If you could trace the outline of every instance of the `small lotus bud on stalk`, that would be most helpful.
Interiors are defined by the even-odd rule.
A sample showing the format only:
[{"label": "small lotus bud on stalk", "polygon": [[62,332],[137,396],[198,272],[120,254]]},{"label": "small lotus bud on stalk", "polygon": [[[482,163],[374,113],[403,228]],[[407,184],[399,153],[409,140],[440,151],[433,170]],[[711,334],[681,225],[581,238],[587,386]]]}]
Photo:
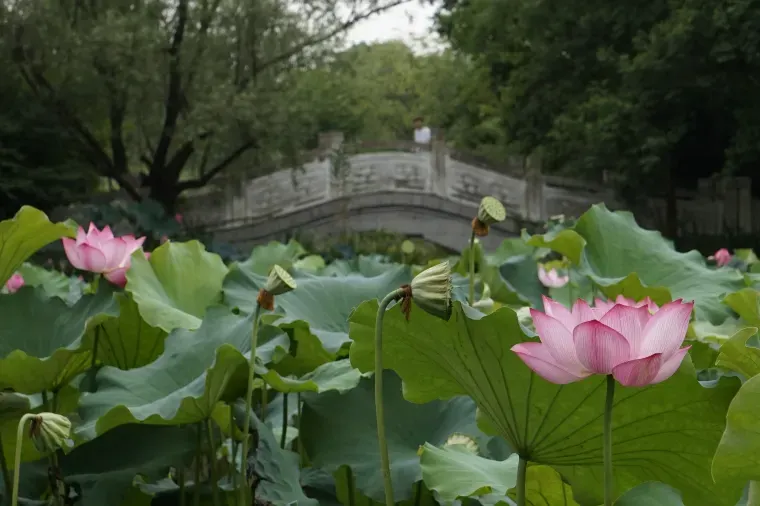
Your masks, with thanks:
[{"label": "small lotus bud on stalk", "polygon": [[[241,476],[247,476],[247,458],[249,439],[247,435],[250,427],[250,415],[252,407],[253,392],[255,387],[255,364],[259,319],[262,308],[270,311],[274,309],[274,297],[297,289],[297,283],[285,269],[275,264],[271,269],[265,286],[259,291],[253,317],[253,328],[251,338],[251,348],[249,360],[249,372],[243,430],[246,435],[243,439],[242,450],[242,463]],[[244,484],[241,488],[241,504],[245,503],[245,494],[248,487]]]},{"label": "small lotus bud on stalk", "polygon": [[423,310],[432,315],[448,321],[452,312],[452,290],[451,271],[449,263],[445,261],[423,271],[413,278],[411,284],[404,285],[388,294],[380,301],[376,316],[375,339],[375,368],[374,372],[376,416],[381,459],[381,466],[383,474],[386,506],[393,506],[395,502],[392,485],[388,447],[385,433],[383,395],[383,378],[382,335],[384,315],[389,304],[394,301],[400,300],[401,310],[408,321],[410,315],[412,300]]},{"label": "small lotus bud on stalk", "polygon": [[27,413],[20,418],[17,431],[14,467],[14,473],[11,506],[17,506],[20,475],[21,451],[23,445],[24,429],[27,421],[31,421],[29,435],[38,451],[45,453],[53,452],[65,445],[70,436],[72,424],[67,417],[54,413],[45,412],[37,414]]},{"label": "small lotus bud on stalk", "polygon": [[497,199],[490,196],[485,196],[481,201],[479,206],[477,215],[472,221],[472,232],[470,240],[469,277],[469,293],[468,302],[471,307],[474,303],[475,293],[475,250],[474,246],[476,236],[480,237],[484,237],[488,235],[490,225],[503,221],[506,217],[506,211],[502,203]]}]

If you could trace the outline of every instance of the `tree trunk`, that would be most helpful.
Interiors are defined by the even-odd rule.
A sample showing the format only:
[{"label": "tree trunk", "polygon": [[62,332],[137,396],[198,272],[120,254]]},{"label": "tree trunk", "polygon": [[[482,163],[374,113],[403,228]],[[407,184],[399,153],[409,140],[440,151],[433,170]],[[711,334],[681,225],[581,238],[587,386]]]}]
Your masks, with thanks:
[{"label": "tree trunk", "polygon": [[149,188],[149,198],[159,203],[164,209],[168,216],[175,216],[177,209],[177,203],[179,195],[176,182],[167,181],[160,178],[147,178],[144,184]]}]

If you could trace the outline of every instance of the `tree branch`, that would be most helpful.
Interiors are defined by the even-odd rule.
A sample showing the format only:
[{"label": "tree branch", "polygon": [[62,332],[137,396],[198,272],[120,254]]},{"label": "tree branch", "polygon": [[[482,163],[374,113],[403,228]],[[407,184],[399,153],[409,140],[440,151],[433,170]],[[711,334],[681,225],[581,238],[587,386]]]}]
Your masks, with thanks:
[{"label": "tree branch", "polygon": [[241,156],[246,152],[259,146],[257,140],[250,140],[242,144],[218,164],[205,173],[197,179],[182,182],[177,185],[178,193],[190,189],[195,189],[204,187],[217,175],[227,168]]},{"label": "tree branch", "polygon": [[170,57],[168,89],[166,98],[164,120],[159,141],[154,154],[152,172],[164,169],[169,149],[176,130],[177,121],[183,105],[181,74],[181,50],[188,18],[188,0],[179,0],[177,11],[178,18],[169,53]]}]

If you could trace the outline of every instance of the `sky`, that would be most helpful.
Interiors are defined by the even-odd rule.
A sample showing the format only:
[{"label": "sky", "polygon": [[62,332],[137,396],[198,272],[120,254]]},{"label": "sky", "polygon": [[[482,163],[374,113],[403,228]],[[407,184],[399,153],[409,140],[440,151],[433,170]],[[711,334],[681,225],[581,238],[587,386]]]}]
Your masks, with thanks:
[{"label": "sky", "polygon": [[384,42],[400,38],[414,49],[420,51],[425,51],[424,45],[414,39],[423,37],[425,42],[436,47],[440,47],[440,38],[432,32],[433,26],[433,16],[437,7],[426,2],[422,4],[419,0],[411,0],[360,22],[349,31],[347,36],[349,44],[380,42]]}]

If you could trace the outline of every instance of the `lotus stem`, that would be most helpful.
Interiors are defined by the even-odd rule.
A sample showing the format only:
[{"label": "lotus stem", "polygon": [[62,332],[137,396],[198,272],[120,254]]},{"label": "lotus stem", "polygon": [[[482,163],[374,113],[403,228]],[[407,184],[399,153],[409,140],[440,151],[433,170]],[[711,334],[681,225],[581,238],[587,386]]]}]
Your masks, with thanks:
[{"label": "lotus stem", "polygon": [[376,318],[375,337],[375,370],[374,372],[376,419],[381,461],[381,465],[383,474],[386,506],[393,506],[395,502],[392,485],[389,455],[385,431],[383,399],[383,370],[382,337],[384,315],[389,304],[403,297],[405,292],[403,288],[399,288],[386,295],[379,305]]},{"label": "lotus stem", "polygon": [[27,413],[22,416],[17,427],[15,452],[14,461],[14,469],[13,484],[11,506],[17,506],[18,502],[19,485],[20,477],[21,452],[23,444],[24,432],[26,423],[38,415],[31,413]]},{"label": "lotus stem", "polygon": [[238,443],[235,438],[235,425],[233,413],[233,406],[229,404],[229,411],[230,421],[229,428],[231,443],[232,454],[231,457],[231,471],[230,473],[233,490],[237,489],[237,471],[236,462],[238,451]]},{"label": "lotus stem", "polygon": [[264,420],[268,406],[268,400],[267,385],[265,379],[261,378],[263,384],[261,388],[262,393],[261,394],[261,411],[260,409],[261,414],[260,419]]},{"label": "lotus stem", "polygon": [[476,235],[474,229],[471,234],[470,240],[469,257],[469,290],[468,303],[471,307],[474,303],[475,291],[475,239]]},{"label": "lotus stem", "polygon": [[246,405],[243,429],[244,434],[242,443],[241,466],[242,482],[240,500],[240,505],[245,504],[246,491],[247,485],[247,458],[249,447],[249,435],[251,419],[252,400],[253,396],[255,371],[255,362],[259,321],[261,310],[261,305],[257,302],[253,316],[253,325],[251,337],[251,348],[249,362],[249,371],[246,398]]},{"label": "lotus stem", "polygon": [[607,375],[607,384],[603,428],[604,486],[604,506],[612,506],[614,498],[614,482],[612,458],[612,412],[614,401],[614,397],[615,381],[613,375]]},{"label": "lotus stem", "polygon": [[193,502],[194,506],[200,506],[200,473],[202,453],[201,451],[202,439],[202,430],[199,424],[197,427],[195,464],[194,475],[194,479]]},{"label": "lotus stem", "polygon": [[297,446],[299,457],[300,467],[302,468],[306,466],[306,456],[305,449],[303,443],[303,438],[301,433],[302,423],[301,425],[302,411],[302,407],[301,394],[299,391],[297,394],[297,434],[298,432]]},{"label": "lotus stem", "polygon": [[100,333],[100,324],[95,329],[94,341],[93,342],[92,357],[90,369],[90,391],[93,392],[96,390],[97,386],[96,377],[94,372],[97,364],[97,358],[99,341]]},{"label": "lotus stem", "polygon": [[347,488],[349,504],[348,506],[355,506],[355,495],[353,475],[351,467],[347,465],[346,468],[346,474]]},{"label": "lotus stem", "polygon": [[526,483],[527,465],[528,461],[521,456],[520,455],[518,463],[517,477],[516,488],[516,500],[517,506],[526,506]]},{"label": "lotus stem", "polygon": [[178,474],[180,502],[180,506],[186,506],[185,483],[185,469],[184,462],[180,461],[180,466],[178,470]]},{"label": "lotus stem", "polygon": [[6,457],[2,443],[2,439],[0,437],[0,464],[2,468],[2,473],[4,484],[4,489],[5,491],[4,504],[7,500],[7,491],[11,489],[12,485],[12,478],[7,462]]},{"label": "lotus stem", "polygon": [[288,393],[283,393],[282,412],[282,431],[280,439],[280,447],[285,450],[286,443],[286,439],[288,424]]},{"label": "lotus stem", "polygon": [[219,494],[218,482],[219,478],[217,468],[216,450],[215,439],[213,433],[213,424],[211,419],[207,417],[206,424],[206,430],[209,447],[209,451],[211,483],[213,502],[213,506],[221,506]]}]

